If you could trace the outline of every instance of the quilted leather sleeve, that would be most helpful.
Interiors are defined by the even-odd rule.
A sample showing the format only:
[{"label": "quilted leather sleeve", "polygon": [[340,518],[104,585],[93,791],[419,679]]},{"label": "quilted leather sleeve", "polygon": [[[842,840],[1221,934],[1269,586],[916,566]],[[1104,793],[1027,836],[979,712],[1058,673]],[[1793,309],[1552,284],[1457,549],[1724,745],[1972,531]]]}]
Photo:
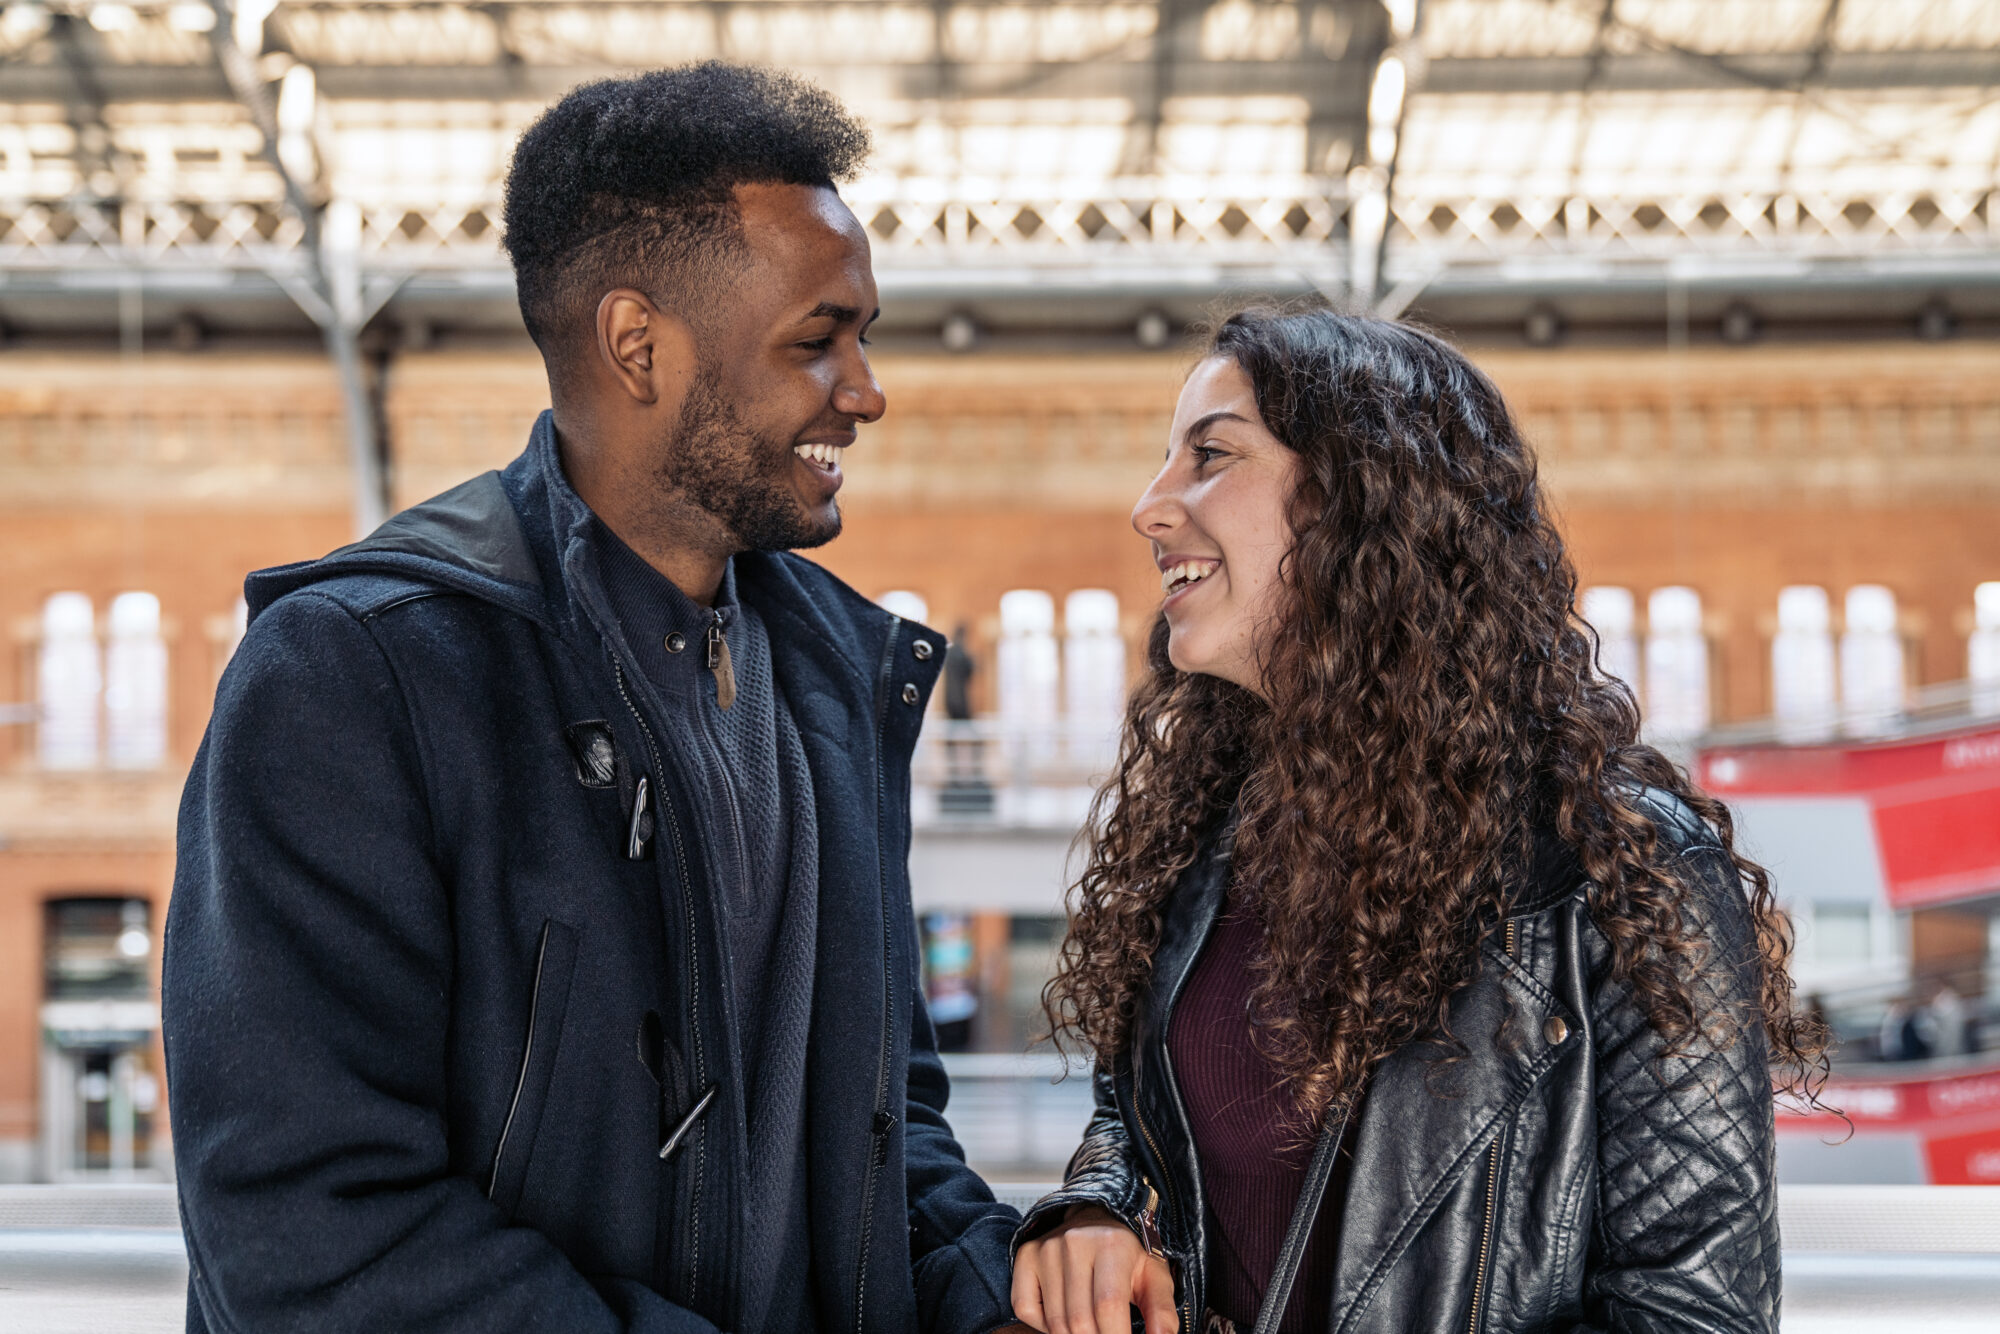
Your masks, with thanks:
[{"label": "quilted leather sleeve", "polygon": [[1030,1206],[1013,1240],[1013,1250],[1053,1228],[1072,1205],[1089,1204],[1100,1206],[1141,1235],[1138,1218],[1146,1203],[1147,1190],[1129,1136],[1116,1103],[1112,1077],[1100,1063],[1093,1071],[1092,1082],[1095,1107],[1080,1144],[1066,1166],[1063,1186]]},{"label": "quilted leather sleeve", "polygon": [[1708,1020],[1739,1016],[1733,1039],[1720,1046],[1699,1041],[1683,1055],[1661,1059],[1662,1042],[1623,983],[1603,983],[1593,999],[1597,1079],[1599,1196],[1585,1291],[1588,1327],[1638,1334],[1727,1330],[1732,1334],[1776,1334],[1780,1299],[1780,1240],[1776,1213],[1773,1096],[1758,1000],[1760,970],[1747,902],[1731,860],[1706,837],[1677,854],[1689,887],[1687,910],[1709,942],[1709,959],[1695,996]]}]

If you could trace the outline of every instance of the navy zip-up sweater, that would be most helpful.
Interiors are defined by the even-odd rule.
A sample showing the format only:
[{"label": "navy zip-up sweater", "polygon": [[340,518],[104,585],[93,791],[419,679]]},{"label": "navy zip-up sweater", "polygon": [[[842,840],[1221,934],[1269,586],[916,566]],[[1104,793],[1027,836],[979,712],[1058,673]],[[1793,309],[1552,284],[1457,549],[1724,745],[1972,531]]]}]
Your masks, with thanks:
[{"label": "navy zip-up sweater", "polygon": [[[588,512],[560,480],[553,428],[545,414],[516,462],[392,519],[370,539],[320,560],[251,576],[251,628],[225,676],[184,796],[163,978],[164,1034],[190,1280],[189,1329],[736,1331],[751,1168],[741,1115],[715,1115],[715,1101],[743,1085],[729,1038],[727,925],[691,830],[705,794],[680,771],[638,707],[587,552]],[[812,771],[819,867],[817,945],[805,1086],[812,1304],[822,1330],[983,1334],[1009,1319],[1007,1244],[1015,1219],[968,1169],[944,1119],[946,1084],[919,988],[907,873],[909,756],[944,647],[936,633],[887,615],[805,560],[749,554],[736,560],[737,592],[768,628],[774,677]]]},{"label": "navy zip-up sweater", "polygon": [[[769,634],[756,610],[738,601],[731,564],[710,607],[697,605],[599,521],[588,525],[591,553],[618,625],[618,652],[636,668],[629,683],[663,750],[662,757],[708,797],[689,836],[698,840],[713,882],[712,898],[726,918],[734,1060],[743,1084],[711,1114],[740,1114],[751,1160],[738,1325],[772,1334],[816,1334],[810,1286],[798,1280],[812,1264],[806,1193],[804,1070],[810,1028],[817,931],[817,829],[810,771],[796,727],[773,682]],[[731,707],[722,708],[724,674],[733,687]],[[727,655],[709,653],[711,639],[728,645]]]}]

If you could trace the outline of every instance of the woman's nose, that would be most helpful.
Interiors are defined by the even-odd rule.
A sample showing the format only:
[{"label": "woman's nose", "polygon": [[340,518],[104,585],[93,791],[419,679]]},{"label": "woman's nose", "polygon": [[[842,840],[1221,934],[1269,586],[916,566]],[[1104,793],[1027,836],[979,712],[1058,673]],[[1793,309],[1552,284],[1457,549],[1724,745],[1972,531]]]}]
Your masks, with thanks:
[{"label": "woman's nose", "polygon": [[1150,483],[1135,505],[1131,515],[1132,527],[1142,537],[1155,540],[1172,531],[1186,512],[1169,466],[1161,470]]}]

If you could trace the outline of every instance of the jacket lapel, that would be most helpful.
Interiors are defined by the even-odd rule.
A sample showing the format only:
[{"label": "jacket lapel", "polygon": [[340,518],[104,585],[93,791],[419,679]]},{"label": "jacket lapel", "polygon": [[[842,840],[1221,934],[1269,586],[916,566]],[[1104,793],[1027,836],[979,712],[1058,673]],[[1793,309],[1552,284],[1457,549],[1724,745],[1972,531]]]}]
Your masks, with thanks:
[{"label": "jacket lapel", "polygon": [[1384,1060],[1371,1079],[1363,1105],[1345,1202],[1334,1298],[1338,1329],[1353,1328],[1387,1272],[1463,1177],[1481,1160],[1496,1134],[1559,1057],[1586,1038],[1575,1013],[1490,942],[1481,949],[1482,973],[1451,1000],[1449,1026],[1468,1051],[1455,1062],[1438,1042],[1410,1043]]}]

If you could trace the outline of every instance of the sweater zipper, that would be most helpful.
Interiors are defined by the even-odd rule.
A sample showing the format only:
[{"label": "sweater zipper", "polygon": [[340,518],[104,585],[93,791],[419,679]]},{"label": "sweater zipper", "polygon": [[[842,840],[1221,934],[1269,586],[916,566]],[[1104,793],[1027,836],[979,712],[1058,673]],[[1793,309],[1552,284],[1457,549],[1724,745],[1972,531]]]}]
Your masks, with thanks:
[{"label": "sweater zipper", "polygon": [[[673,846],[685,910],[690,1032],[692,1036],[695,1072],[694,1087],[701,1088],[708,1084],[701,1033],[699,963],[696,944],[698,925],[694,908],[692,880],[688,872],[682,836],[670,802],[661,797],[655,801]],[[706,1176],[706,1135],[695,1145],[696,1161],[690,1210],[689,1295],[691,1302],[699,1283],[700,1215],[703,1184]],[[643,736],[654,773],[665,774],[653,732],[631,698],[623,665],[614,652],[612,662],[617,690]]]},{"label": "sweater zipper", "polygon": [[[1489,1265],[1497,1202],[1498,1175],[1504,1130],[1497,1132],[1489,1151],[1484,1220],[1476,1270],[1468,1334],[1477,1334],[1481,1316]],[[1503,926],[1503,951],[1510,958],[1515,956],[1517,944],[1517,925],[1511,918]]]},{"label": "sweater zipper", "polygon": [[883,844],[881,826],[886,800],[882,758],[886,740],[889,688],[902,619],[891,616],[878,680],[877,699],[877,748],[875,767],[877,809],[878,863],[883,931],[883,1018],[878,1050],[878,1072],[875,1107],[871,1123],[873,1140],[862,1192],[854,1319],[856,1334],[866,1334],[865,1304],[876,1182],[888,1156],[889,1136],[898,1120],[887,1108],[891,1030],[894,1014],[891,969],[893,949],[886,848]]}]

